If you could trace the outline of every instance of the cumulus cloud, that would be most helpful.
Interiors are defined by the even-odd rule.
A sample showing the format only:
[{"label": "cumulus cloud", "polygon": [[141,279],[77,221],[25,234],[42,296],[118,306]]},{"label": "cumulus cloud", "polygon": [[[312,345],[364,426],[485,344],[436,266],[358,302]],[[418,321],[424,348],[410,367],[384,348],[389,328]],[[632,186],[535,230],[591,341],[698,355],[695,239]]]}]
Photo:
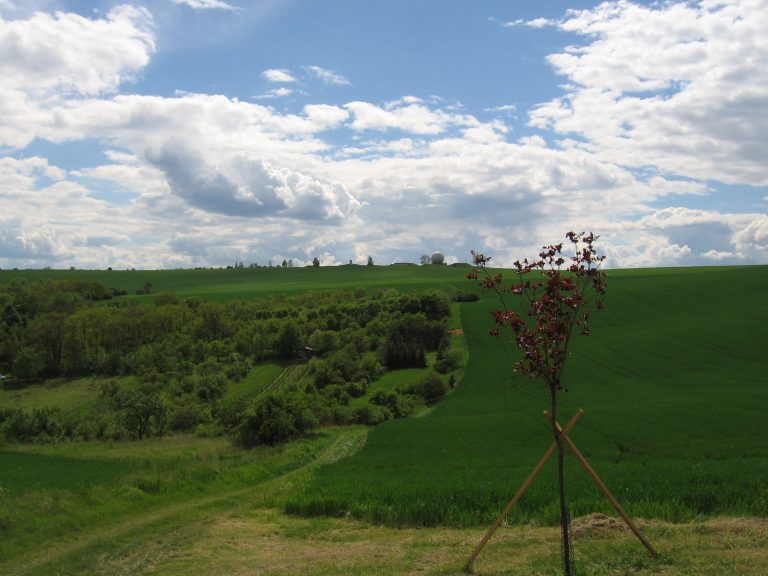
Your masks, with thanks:
[{"label": "cumulus cloud", "polygon": [[586,143],[572,142],[615,162],[630,166],[653,166],[667,172],[703,180],[712,179],[727,183],[748,183],[758,186],[768,185],[768,174],[764,165],[765,135],[768,131],[768,70],[763,64],[768,58],[768,3],[764,0],[736,0],[720,2],[655,3],[649,6],[623,1],[603,3],[593,9],[570,11],[558,25],[563,30],[583,36],[589,42],[552,55],[548,59],[556,72],[567,78],[566,94],[534,108],[529,118],[532,126],[580,136]]},{"label": "cumulus cloud", "polygon": [[262,72],[262,77],[266,79],[267,81],[275,83],[291,83],[296,82],[296,78],[287,70],[283,69],[269,69]]},{"label": "cumulus cloud", "polygon": [[30,95],[72,93],[84,95],[95,95],[116,91],[120,84],[131,79],[136,72],[146,66],[155,47],[151,26],[152,18],[146,9],[123,5],[112,9],[103,19],[93,20],[71,13],[58,12],[53,14],[39,12],[27,20],[0,20],[0,73],[3,77],[3,90],[18,90]]},{"label": "cumulus cloud", "polygon": [[51,230],[27,226],[19,219],[0,220],[0,252],[2,259],[8,262],[14,262],[19,261],[24,264],[35,266],[45,265],[66,254],[66,250]]},{"label": "cumulus cloud", "polygon": [[768,248],[768,218],[764,215],[752,213],[723,213],[679,207],[670,207],[655,211],[636,221],[606,223],[602,228],[608,241],[608,253],[613,267],[639,267],[643,266],[709,264],[715,261],[722,264],[764,263]]},{"label": "cumulus cloud", "polygon": [[[0,21],[0,144],[22,148],[35,138],[55,142],[84,138],[104,143],[102,163],[66,172],[42,158],[0,158],[0,251],[2,264],[162,267],[277,261],[291,257],[298,265],[318,256],[325,262],[414,261],[423,252],[444,251],[451,261],[467,259],[470,249],[491,250],[499,265],[536,252],[541,241],[557,240],[569,228],[600,232],[612,266],[768,262],[768,223],[764,214],[687,209],[686,198],[716,193],[717,179],[742,183],[764,182],[766,172],[758,139],[764,140],[764,72],[754,68],[766,42],[753,29],[758,1],[734,2],[637,5],[624,1],[566,14],[563,19],[546,23],[580,34],[584,42],[549,58],[553,68],[568,79],[561,96],[532,110],[531,123],[543,132],[514,137],[503,116],[524,112],[509,104],[484,110],[496,118],[484,122],[448,100],[408,96],[384,102],[307,103],[288,112],[222,95],[181,92],[172,97],[119,93],[125,83],[140,75],[155,50],[152,17],[143,9],[121,7],[93,19],[66,13],[36,14],[26,20]],[[301,94],[294,88],[313,78],[337,87],[351,84],[332,70],[307,65],[298,71],[270,67],[261,74],[271,89],[254,100]],[[739,39],[716,21],[737,22]],[[728,60],[715,52],[730,48]]]},{"label": "cumulus cloud", "polygon": [[735,246],[738,250],[752,255],[754,260],[762,262],[768,253],[768,216],[764,215],[760,215],[750,222],[743,228],[734,235],[734,242]]},{"label": "cumulus cloud", "polygon": [[444,110],[431,108],[419,100],[407,98],[396,102],[392,102],[381,106],[361,101],[350,102],[344,106],[353,115],[352,128],[359,131],[369,130],[384,131],[395,129],[419,135],[439,135],[454,126],[477,127],[480,123],[475,119],[469,116],[457,114]]},{"label": "cumulus cloud", "polygon": [[224,215],[249,218],[272,216],[325,221],[345,218],[358,203],[342,184],[318,179],[298,172],[274,167],[269,163],[239,155],[230,159],[226,167],[207,164],[201,156],[179,141],[167,142],[159,151],[149,151],[147,159],[165,173],[172,193],[199,209]]},{"label": "cumulus cloud", "polygon": [[76,14],[59,12],[52,14],[37,12],[28,19],[7,21],[0,18],[0,75],[3,79],[0,89],[0,145],[22,148],[48,127],[58,127],[67,112],[67,98],[90,97],[114,93],[124,83],[133,79],[148,62],[155,49],[155,41],[151,30],[152,18],[147,10],[130,6],[117,6],[100,19],[88,19]]}]

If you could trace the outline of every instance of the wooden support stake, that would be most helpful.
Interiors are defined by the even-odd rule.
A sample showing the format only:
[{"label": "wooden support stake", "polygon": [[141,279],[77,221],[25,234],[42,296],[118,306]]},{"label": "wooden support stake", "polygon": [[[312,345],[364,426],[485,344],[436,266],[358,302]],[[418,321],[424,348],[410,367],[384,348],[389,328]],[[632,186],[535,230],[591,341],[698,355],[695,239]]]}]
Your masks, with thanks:
[{"label": "wooden support stake", "polygon": [[629,527],[642,543],[649,552],[655,559],[659,555],[653,547],[640,532],[631,519],[605,485],[572,441],[567,435],[567,429],[562,429],[559,423],[554,423],[551,415],[545,411],[544,414],[548,421],[555,424],[562,438],[579,462]]},{"label": "wooden support stake", "polygon": [[[523,483],[513,497],[488,530],[465,564],[464,568],[464,572],[471,573],[474,561],[492,536],[530,485],[538,475],[545,464],[555,451],[557,444],[553,442],[528,477]],[[577,412],[566,425],[560,434],[567,434],[574,426],[584,413],[580,408]]]}]

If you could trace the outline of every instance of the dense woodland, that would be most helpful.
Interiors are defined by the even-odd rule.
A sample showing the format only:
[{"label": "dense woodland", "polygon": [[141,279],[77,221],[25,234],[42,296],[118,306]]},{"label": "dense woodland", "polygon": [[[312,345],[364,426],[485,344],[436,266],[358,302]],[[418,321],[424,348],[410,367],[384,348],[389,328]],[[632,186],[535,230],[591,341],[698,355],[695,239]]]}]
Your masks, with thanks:
[{"label": "dense woodland", "polygon": [[[153,305],[143,304],[96,281],[49,281],[27,282],[16,279],[0,288],[0,373],[6,375],[4,386],[26,386],[46,379],[100,376],[99,398],[85,410],[0,408],[0,434],[10,441],[28,441],[69,438],[114,440],[146,437],[175,431],[230,435],[242,446],[276,443],[318,426],[351,423],[374,424],[393,417],[405,417],[418,407],[438,403],[453,383],[452,371],[460,364],[460,354],[449,348],[446,332],[451,300],[473,298],[468,294],[449,294],[434,289],[412,294],[386,290],[349,289],[248,301],[242,300],[220,303],[193,298],[181,300],[171,292],[156,293]],[[432,370],[416,384],[372,395],[367,403],[350,408],[351,400],[365,395],[369,385],[386,371],[424,366],[429,352],[436,352]],[[300,366],[283,385],[254,394],[230,394],[256,365],[276,361],[287,367]]]}]

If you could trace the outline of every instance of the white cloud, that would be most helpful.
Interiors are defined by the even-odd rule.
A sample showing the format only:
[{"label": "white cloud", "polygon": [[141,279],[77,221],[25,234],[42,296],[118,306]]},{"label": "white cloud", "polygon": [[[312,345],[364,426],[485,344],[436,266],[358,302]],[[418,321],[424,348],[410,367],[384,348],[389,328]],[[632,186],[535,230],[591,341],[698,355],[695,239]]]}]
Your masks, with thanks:
[{"label": "white cloud", "polygon": [[331,70],[317,66],[303,66],[304,70],[313,76],[319,79],[326,84],[334,86],[347,86],[351,85],[350,81],[343,76]]},{"label": "white cloud", "polygon": [[510,104],[506,105],[502,105],[494,107],[486,108],[485,111],[488,112],[501,112],[510,115],[514,115],[517,110],[517,106]]},{"label": "white cloud", "polygon": [[559,23],[556,21],[544,18],[538,18],[530,20],[517,19],[513,21],[505,22],[503,27],[514,27],[525,26],[533,28],[543,28],[549,26],[553,26]]},{"label": "white cloud", "polygon": [[148,62],[156,46],[151,30],[152,20],[147,10],[128,6],[117,6],[101,19],[89,19],[70,13],[49,14],[38,12],[28,19],[7,21],[0,18],[0,75],[3,79],[0,89],[0,145],[22,148],[36,137],[47,135],[53,139],[71,136],[60,127],[67,112],[67,99],[83,96],[111,95],[124,83],[133,79]]},{"label": "white cloud", "polygon": [[148,160],[165,173],[172,193],[194,207],[210,213],[216,213],[234,217],[253,218],[266,216],[314,220],[326,220],[343,219],[359,204],[341,183],[329,181],[284,168],[278,168],[267,162],[239,154],[214,165],[207,164],[205,158],[182,142],[174,140],[166,143],[161,149],[148,152]]},{"label": "white cloud", "polygon": [[709,260],[717,261],[730,260],[734,260],[740,256],[730,251],[720,251],[713,249],[702,254],[703,257]]},{"label": "white cloud", "polygon": [[283,98],[293,94],[294,90],[284,87],[272,89],[254,97],[256,99],[260,100],[269,99]]},{"label": "white cloud", "polygon": [[631,244],[615,244],[605,240],[602,246],[607,257],[606,264],[614,268],[637,268],[681,265],[693,253],[689,246],[672,243],[665,237],[655,235],[643,234],[634,237]]},{"label": "white cloud", "polygon": [[[565,95],[534,110],[532,122],[563,137],[554,149],[549,134],[528,135],[512,142],[510,129],[500,118],[482,121],[445,99],[408,95],[381,103],[356,100],[343,104],[309,103],[294,114],[220,95],[180,92],[173,98],[118,93],[124,83],[140,75],[156,48],[150,16],[141,9],[119,8],[95,20],[64,13],[35,15],[27,20],[0,21],[0,68],[7,73],[0,87],[0,144],[22,148],[34,138],[55,142],[86,138],[104,143],[106,160],[99,165],[66,172],[42,158],[0,158],[0,255],[0,265],[115,266],[156,267],[212,265],[291,258],[303,264],[318,256],[325,262],[408,261],[434,249],[464,260],[470,248],[491,249],[500,265],[535,254],[541,242],[560,240],[565,229],[598,231],[614,267],[768,261],[768,226],[765,215],[686,209],[685,198],[712,194],[718,183],[705,183],[711,172],[747,183],[766,171],[745,138],[749,131],[718,130],[712,108],[731,98],[736,108],[720,121],[761,122],[759,105],[752,117],[736,90],[723,95],[692,91],[702,80],[686,69],[708,74],[689,53],[697,45],[676,48],[688,32],[674,23],[645,30],[661,12],[693,27],[697,34],[715,23],[707,14],[710,4],[637,6],[620,1],[588,11],[570,13],[559,25],[583,34],[587,45],[566,51],[551,61],[569,80]],[[277,67],[261,75],[278,86],[257,98],[295,95],[296,77]],[[641,62],[624,62],[658,40],[671,50],[657,70]],[[329,84],[348,85],[348,81],[331,70],[307,66],[302,71]],[[764,85],[760,73],[741,84],[758,93]],[[739,67],[731,62],[716,87],[736,87],[726,76]],[[759,57],[762,38],[742,32]],[[707,52],[723,46],[713,39],[727,30],[707,35]],[[514,105],[503,105],[485,112],[515,113]],[[63,46],[59,55],[47,36],[49,32]],[[50,66],[47,77],[35,68],[37,62]],[[10,61],[15,49],[25,53],[23,61]],[[90,41],[67,37],[66,31],[85,35]],[[29,43],[17,42],[13,34],[25,34]],[[660,210],[660,200],[680,205]],[[718,56],[708,55],[707,65],[719,64]]]},{"label": "white cloud", "polygon": [[750,222],[742,229],[737,232],[734,237],[734,241],[735,245],[738,250],[752,255],[753,259],[757,261],[763,261],[768,254],[768,216],[764,215],[760,215]]},{"label": "white cloud", "polygon": [[198,10],[220,9],[225,10],[236,10],[239,9],[221,0],[173,0],[174,3],[178,5],[185,5],[193,9]]},{"label": "white cloud", "polygon": [[304,112],[309,121],[316,125],[321,130],[333,128],[337,127],[349,118],[350,113],[345,109],[336,106],[326,105],[308,105],[304,107]]},{"label": "white cloud", "polygon": [[262,77],[266,79],[267,81],[275,83],[291,83],[296,82],[296,78],[287,70],[283,69],[269,69],[262,72]]},{"label": "white cloud", "polygon": [[369,130],[386,131],[392,129],[396,129],[419,135],[435,135],[443,133],[452,126],[461,126],[472,127],[479,126],[479,122],[470,116],[459,115],[439,109],[434,110],[420,103],[409,101],[398,101],[382,107],[367,102],[355,101],[346,104],[345,108],[351,112],[354,117],[351,127],[356,130]]},{"label": "white cloud", "polygon": [[151,29],[151,16],[145,9],[128,6],[118,6],[110,11],[104,19],[92,20],[75,14],[58,12],[52,15],[40,12],[27,20],[0,21],[0,73],[3,78],[3,90],[20,90],[28,96],[72,93],[91,96],[116,91],[120,84],[131,79],[136,72],[147,65],[155,44]]},{"label": "white cloud", "polygon": [[715,261],[725,264],[764,263],[768,250],[768,216],[757,214],[724,213],[680,207],[670,207],[655,211],[636,221],[607,223],[601,228],[605,233],[612,267],[633,267],[684,264],[706,264]]},{"label": "white cloud", "polygon": [[583,147],[615,162],[633,166],[654,166],[664,171],[693,178],[765,186],[768,182],[764,161],[765,135],[768,131],[768,69],[762,64],[768,60],[768,3],[764,0],[737,0],[718,2],[657,3],[647,7],[625,1],[604,3],[590,10],[572,11],[558,25],[564,30],[582,35],[588,42],[548,57],[556,72],[567,78],[566,94],[532,110],[531,125],[565,134],[575,133],[587,140]]}]

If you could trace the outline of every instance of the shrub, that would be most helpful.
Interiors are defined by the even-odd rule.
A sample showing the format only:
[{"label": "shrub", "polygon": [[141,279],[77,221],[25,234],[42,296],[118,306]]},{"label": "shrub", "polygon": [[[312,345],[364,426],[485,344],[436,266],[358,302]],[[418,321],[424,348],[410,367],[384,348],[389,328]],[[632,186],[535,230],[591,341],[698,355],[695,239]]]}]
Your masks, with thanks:
[{"label": "shrub", "polygon": [[422,397],[427,405],[431,406],[440,402],[447,393],[449,389],[448,385],[441,377],[432,371],[410,387],[409,392]]},{"label": "shrub", "polygon": [[388,408],[368,403],[355,409],[353,415],[353,421],[356,423],[371,426],[376,425],[384,421],[392,418],[392,413]]},{"label": "shrub", "polygon": [[309,408],[306,397],[300,393],[286,394],[275,393],[266,395],[255,402],[243,415],[238,431],[238,443],[242,446],[247,448],[262,444],[274,445],[298,435],[318,425],[318,420]]},{"label": "shrub", "polygon": [[456,350],[447,350],[438,357],[435,363],[434,368],[436,371],[442,374],[446,374],[458,368],[461,363],[462,355],[460,351]]}]

